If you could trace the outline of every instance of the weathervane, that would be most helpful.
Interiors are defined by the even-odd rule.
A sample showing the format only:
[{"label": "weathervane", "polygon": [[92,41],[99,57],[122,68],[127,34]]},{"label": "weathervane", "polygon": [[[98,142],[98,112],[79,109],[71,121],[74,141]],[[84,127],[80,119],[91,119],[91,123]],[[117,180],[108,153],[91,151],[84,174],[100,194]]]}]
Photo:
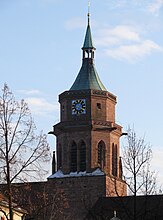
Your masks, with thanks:
[{"label": "weathervane", "polygon": [[90,0],[88,0],[88,25],[90,22]]},{"label": "weathervane", "polygon": [[88,0],[88,13],[90,13],[90,0]]}]

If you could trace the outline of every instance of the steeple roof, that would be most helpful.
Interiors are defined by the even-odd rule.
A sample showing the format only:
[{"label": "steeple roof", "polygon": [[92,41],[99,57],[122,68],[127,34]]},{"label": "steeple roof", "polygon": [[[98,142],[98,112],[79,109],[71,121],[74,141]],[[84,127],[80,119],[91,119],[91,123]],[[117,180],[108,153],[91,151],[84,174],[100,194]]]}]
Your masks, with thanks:
[{"label": "steeple roof", "polygon": [[90,18],[90,14],[88,12],[88,23],[85,37],[84,42],[83,49],[82,47],[83,53],[83,61],[82,66],[77,76],[75,81],[70,89],[71,90],[88,90],[86,89],[98,90],[107,91],[103,84],[102,83],[96,70],[94,63],[94,54],[95,48],[93,45],[92,35],[91,34],[90,21],[89,16]]},{"label": "steeple roof", "polygon": [[77,76],[75,81],[70,90],[84,90],[88,89],[101,90],[106,91],[106,89],[102,83],[96,70],[95,65],[90,63],[88,58],[83,63],[78,75]]},{"label": "steeple roof", "polygon": [[84,42],[83,46],[83,50],[85,48],[94,48],[93,43],[91,32],[91,29],[89,23],[88,24],[87,28]]}]

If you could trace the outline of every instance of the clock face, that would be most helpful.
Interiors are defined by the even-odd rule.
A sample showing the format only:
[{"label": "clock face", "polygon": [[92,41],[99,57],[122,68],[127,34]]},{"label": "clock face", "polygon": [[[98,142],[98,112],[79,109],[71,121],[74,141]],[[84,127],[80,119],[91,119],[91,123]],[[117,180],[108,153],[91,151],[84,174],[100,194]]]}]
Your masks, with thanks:
[{"label": "clock face", "polygon": [[72,100],[72,115],[75,115],[86,114],[86,100],[84,99],[78,99],[76,100]]}]

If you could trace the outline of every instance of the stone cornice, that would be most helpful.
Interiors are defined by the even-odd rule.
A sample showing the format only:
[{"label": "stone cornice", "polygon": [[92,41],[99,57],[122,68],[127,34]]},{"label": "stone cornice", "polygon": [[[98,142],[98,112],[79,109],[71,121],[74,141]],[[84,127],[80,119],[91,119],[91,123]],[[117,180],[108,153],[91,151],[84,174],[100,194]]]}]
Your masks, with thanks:
[{"label": "stone cornice", "polygon": [[111,93],[107,91],[95,90],[73,90],[71,91],[66,91],[60,94],[59,97],[59,101],[60,101],[66,98],[67,99],[71,99],[75,97],[73,96],[81,97],[85,96],[85,97],[89,96],[87,97],[92,96],[98,96],[111,99],[112,101],[116,102],[116,96]]}]

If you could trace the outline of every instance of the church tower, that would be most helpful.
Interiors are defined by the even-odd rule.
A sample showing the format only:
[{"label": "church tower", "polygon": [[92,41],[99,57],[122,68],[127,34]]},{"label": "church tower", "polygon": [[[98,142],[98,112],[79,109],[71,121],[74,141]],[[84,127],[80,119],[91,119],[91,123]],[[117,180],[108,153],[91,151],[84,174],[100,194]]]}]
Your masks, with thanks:
[{"label": "church tower", "polygon": [[53,133],[56,137],[57,144],[56,145],[57,165],[56,170],[61,170],[63,174],[67,175],[73,172],[79,173],[81,172],[90,173],[94,171],[98,168],[108,177],[116,179],[124,184],[122,177],[122,167],[120,157],[120,147],[119,140],[122,134],[122,127],[115,122],[115,114],[116,96],[109,92],[107,90],[100,79],[94,63],[94,56],[96,48],[94,46],[91,33],[90,20],[90,15],[88,12],[88,21],[86,33],[82,50],[82,66],[71,88],[59,95],[60,111],[60,122],[53,127]]}]

